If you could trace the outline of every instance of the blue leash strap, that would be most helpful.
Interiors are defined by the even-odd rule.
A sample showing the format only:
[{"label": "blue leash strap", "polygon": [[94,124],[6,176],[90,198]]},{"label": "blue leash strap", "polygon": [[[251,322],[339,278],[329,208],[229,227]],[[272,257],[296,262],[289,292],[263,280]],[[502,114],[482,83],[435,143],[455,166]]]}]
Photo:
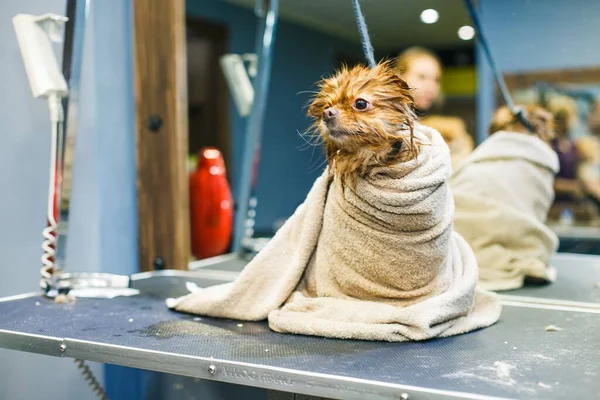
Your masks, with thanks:
[{"label": "blue leash strap", "polygon": [[491,69],[504,101],[507,106],[518,120],[522,124],[531,132],[535,132],[535,129],[527,118],[523,109],[516,107],[510,94],[503,78],[498,69],[483,31],[480,19],[472,0],[464,0],[468,12],[475,27],[476,34],[486,56]]},{"label": "blue leash strap", "polygon": [[360,7],[359,0],[352,0],[355,15],[363,49],[364,55],[367,61],[370,68],[375,68],[376,64],[374,56],[374,52],[373,47],[371,43],[365,19]]}]

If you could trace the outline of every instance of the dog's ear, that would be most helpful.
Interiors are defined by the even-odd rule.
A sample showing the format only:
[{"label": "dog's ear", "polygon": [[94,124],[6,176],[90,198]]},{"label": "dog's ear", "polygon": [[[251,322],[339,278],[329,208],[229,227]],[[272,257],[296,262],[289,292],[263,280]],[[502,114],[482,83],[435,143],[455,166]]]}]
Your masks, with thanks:
[{"label": "dog's ear", "polygon": [[411,88],[407,82],[402,78],[398,72],[394,70],[391,74],[392,78],[391,79],[394,85],[398,87],[400,92],[402,93],[404,97],[406,97],[409,102],[414,102],[414,98],[412,92],[413,92],[413,88]]},{"label": "dog's ear", "polygon": [[377,66],[375,70],[378,75],[387,77],[388,82],[396,86],[401,92],[405,92],[412,100],[412,90],[408,84],[401,76],[400,72],[395,64],[394,60],[390,59],[382,62]]},{"label": "dog's ear", "polygon": [[394,73],[395,83],[403,90],[408,92],[410,96],[410,93],[412,90],[406,81],[401,77],[397,71],[394,71]]}]

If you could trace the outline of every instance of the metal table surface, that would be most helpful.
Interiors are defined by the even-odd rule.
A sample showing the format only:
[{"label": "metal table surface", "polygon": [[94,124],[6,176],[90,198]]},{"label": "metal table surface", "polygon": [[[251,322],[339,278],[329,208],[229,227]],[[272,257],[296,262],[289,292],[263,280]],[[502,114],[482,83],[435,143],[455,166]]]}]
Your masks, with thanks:
[{"label": "metal table surface", "polygon": [[562,226],[558,224],[550,224],[549,226],[557,235],[561,239],[565,238],[574,239],[579,239],[583,240],[587,239],[594,240],[600,240],[600,227],[596,226]]},{"label": "metal table surface", "polygon": [[[556,267],[558,275],[556,283],[548,285],[531,285],[515,290],[503,292],[501,297],[515,296],[524,301],[533,301],[546,303],[585,306],[577,303],[591,303],[586,306],[593,307],[600,307],[600,257],[596,256],[569,254],[560,253],[555,255],[552,261],[552,265]],[[526,297],[534,298],[535,300],[525,300]]]},{"label": "metal table surface", "polygon": [[[564,253],[556,253],[552,260],[552,265],[557,269],[558,277],[555,283],[548,285],[529,285],[517,290],[502,292],[502,297],[516,298],[522,301],[584,306],[576,303],[591,303],[586,306],[595,307],[600,307],[600,257],[596,256]],[[243,269],[247,262],[230,256],[222,258],[219,262],[206,262],[202,264],[197,264],[196,271],[201,274],[206,273],[222,273],[234,277]]]},{"label": "metal table surface", "polygon": [[548,226],[556,233],[560,240],[559,251],[568,253],[587,254],[600,255],[600,227],[594,226],[572,226],[550,225]]},{"label": "metal table surface", "polygon": [[[417,343],[388,343],[332,340],[274,333],[264,324],[199,318],[169,311],[164,304],[164,297],[184,294],[186,281],[194,281],[201,287],[233,279],[226,273],[204,271],[202,275],[211,275],[212,279],[200,279],[196,273],[163,272],[138,275],[133,285],[141,290],[141,295],[107,300],[80,299],[73,305],[58,304],[35,295],[0,300],[0,347],[55,356],[78,358],[180,375],[290,392],[345,399],[397,399],[404,395],[421,399],[456,398],[482,399],[495,398],[592,398],[600,395],[600,336],[596,333],[600,322],[600,310],[532,304],[506,305],[501,320],[491,328],[460,336]],[[544,329],[549,325],[563,327],[563,331],[549,332]]]}]

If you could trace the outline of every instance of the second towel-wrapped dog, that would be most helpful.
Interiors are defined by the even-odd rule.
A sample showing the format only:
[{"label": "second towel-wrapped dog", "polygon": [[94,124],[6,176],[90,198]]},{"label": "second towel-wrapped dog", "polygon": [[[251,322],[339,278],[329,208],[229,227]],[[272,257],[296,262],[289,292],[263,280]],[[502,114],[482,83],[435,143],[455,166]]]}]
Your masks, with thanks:
[{"label": "second towel-wrapped dog", "polygon": [[552,138],[551,115],[539,107],[528,107],[528,115],[537,133],[529,134],[525,127],[518,123],[506,107],[497,111],[491,129],[492,135],[478,147],[452,176],[451,183],[456,205],[455,228],[469,243],[475,252],[480,270],[480,287],[496,291],[521,288],[528,277],[541,282],[553,282],[556,277],[556,271],[550,264],[550,257],[557,250],[558,238],[545,224],[549,209],[554,199],[553,182],[559,166],[557,155],[547,143]]}]

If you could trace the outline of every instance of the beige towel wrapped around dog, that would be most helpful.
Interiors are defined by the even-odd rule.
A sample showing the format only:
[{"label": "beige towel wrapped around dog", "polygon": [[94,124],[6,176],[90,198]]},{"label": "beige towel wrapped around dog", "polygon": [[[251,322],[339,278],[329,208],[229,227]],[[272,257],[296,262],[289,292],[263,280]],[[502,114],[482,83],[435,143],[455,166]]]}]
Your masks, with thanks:
[{"label": "beige towel wrapped around dog", "polygon": [[476,290],[478,269],[474,255],[467,243],[452,230],[453,202],[447,181],[450,174],[449,151],[439,134],[430,128],[419,127],[418,138],[425,143],[417,159],[390,167],[373,169],[365,179],[359,179],[354,189],[343,188],[337,179],[330,179],[328,170],[315,182],[305,201],[259,254],[251,261],[234,282],[206,288],[167,303],[174,310],[201,315],[254,321],[268,318],[270,326],[274,331],[336,338],[393,341],[421,340],[463,333],[496,323],[502,309],[494,294]]},{"label": "beige towel wrapped around dog", "polygon": [[480,271],[480,287],[490,290],[507,290],[522,287],[526,276],[550,282],[555,280],[556,272],[549,264],[550,257],[556,250],[558,243],[557,236],[544,224],[554,197],[553,186],[554,176],[559,166],[557,154],[544,142],[536,137],[524,134],[500,131],[494,134],[481,144],[452,176],[451,185],[455,203],[455,228],[470,244],[476,255]]}]

